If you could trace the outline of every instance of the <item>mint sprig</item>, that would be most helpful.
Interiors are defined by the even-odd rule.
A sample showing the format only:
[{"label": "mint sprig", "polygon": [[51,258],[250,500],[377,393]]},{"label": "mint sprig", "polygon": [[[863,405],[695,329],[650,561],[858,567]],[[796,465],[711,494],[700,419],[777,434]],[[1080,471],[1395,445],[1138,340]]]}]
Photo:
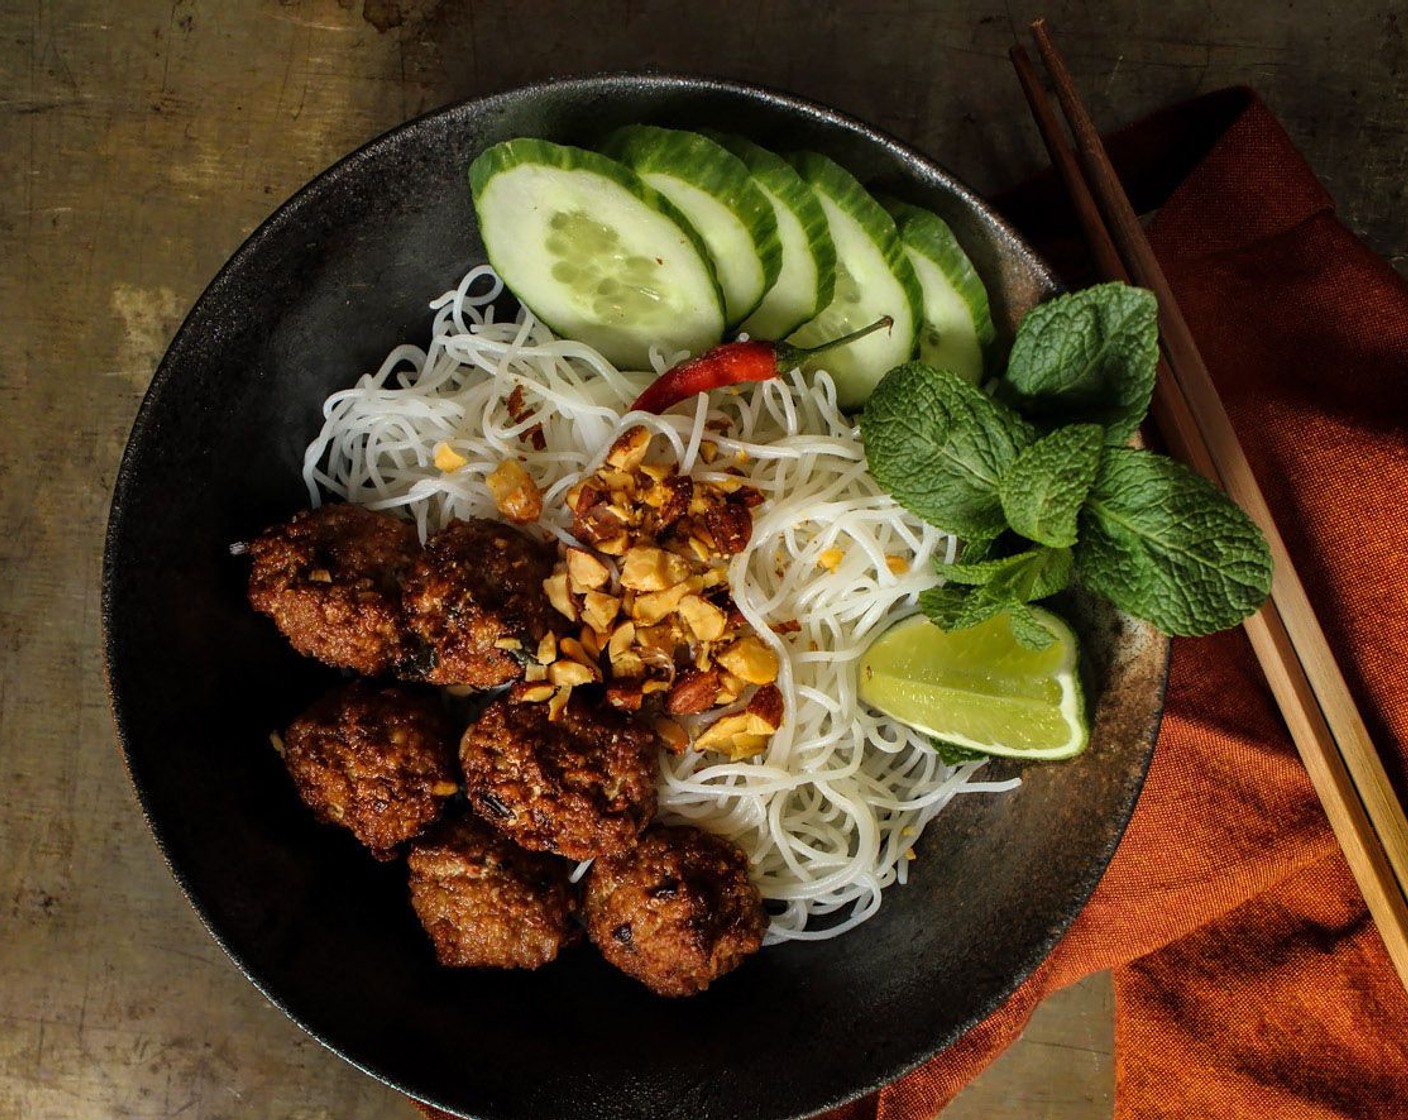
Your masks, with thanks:
[{"label": "mint sprig", "polygon": [[1143,421],[1152,396],[1158,355],[1156,299],[1151,292],[1119,283],[1107,283],[1051,300],[1030,311],[1021,322],[997,395],[1029,417],[1057,423],[1088,422],[1103,425],[1109,445],[1123,445]]},{"label": "mint sprig", "polygon": [[901,504],[922,519],[962,537],[993,538],[1007,526],[998,491],[1001,477],[1022,450],[1037,437],[1034,429],[1014,413],[952,373],[938,371],[917,361],[892,368],[872,395],[859,422],[870,469],[875,478]]},{"label": "mint sprig", "polygon": [[1006,558],[939,566],[948,583],[921,593],[919,607],[941,630],[962,630],[1002,613],[1008,613],[1014,635],[1022,646],[1041,650],[1051,644],[1053,637],[1026,605],[1048,597],[1065,588],[1070,580],[1073,563],[1071,550],[1039,547]]},{"label": "mint sprig", "polygon": [[1254,612],[1268,595],[1272,574],[1271,558],[1263,535],[1247,515],[1207,481],[1179,463],[1146,451],[1110,448],[1083,513],[1077,558],[1083,583],[1129,613],[1148,620],[1169,634],[1200,635],[1224,629]]},{"label": "mint sprig", "polygon": [[[1152,294],[1116,283],[1055,299],[1027,314],[996,392],[1020,407],[1025,417],[945,371],[914,361],[891,370],[874,390],[860,423],[870,471],[901,505],[924,520],[967,539],[962,563],[939,567],[947,582],[920,595],[920,608],[940,628],[959,631],[1006,611],[1018,642],[1037,649],[1052,640],[1028,605],[1066,588],[1075,572],[1086,586],[1172,635],[1201,635],[1234,626],[1258,608],[1270,590],[1272,560],[1261,532],[1222,492],[1179,464],[1152,453],[1117,447],[1140,425],[1149,404],[1157,355],[1156,307]],[[1013,533],[1030,544],[1012,548]]]},{"label": "mint sprig", "polygon": [[1060,428],[1027,447],[1003,474],[999,487],[1001,505],[1011,527],[1023,537],[1054,547],[1068,547],[1076,543],[1078,515],[1094,481],[1099,467],[1103,442],[1103,430],[1096,424],[1076,424]]}]

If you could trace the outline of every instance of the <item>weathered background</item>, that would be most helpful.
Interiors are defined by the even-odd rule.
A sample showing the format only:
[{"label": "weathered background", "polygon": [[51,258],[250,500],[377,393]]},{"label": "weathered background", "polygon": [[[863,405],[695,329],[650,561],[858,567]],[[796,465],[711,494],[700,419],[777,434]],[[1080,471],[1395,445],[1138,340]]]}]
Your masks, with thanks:
[{"label": "weathered background", "polygon": [[[874,123],[928,152],[985,193],[1018,181],[1042,160],[1004,52],[1031,17],[1047,15],[1100,124],[1110,127],[1175,100],[1235,82],[1258,87],[1340,203],[1342,216],[1402,271],[1408,271],[1408,9],[1402,0],[1344,0],[1334,5],[1186,0],[1048,5],[984,2],[551,3],[312,0],[22,3],[0,3],[0,639],[0,1118],[59,1120],[114,1117],[291,1120],[380,1120],[413,1115],[405,1102],[306,1039],[241,977],[199,926],[149,840],[114,746],[103,688],[97,608],[101,542],[112,478],[140,396],[181,317],[228,254],[280,201],[331,161],[389,127],[445,102],[548,76],[649,67],[752,80],[814,97]],[[1100,977],[1049,1002],[1023,1041],[945,1113],[945,1117],[1090,1119],[1110,1116],[1113,1076],[1110,986]]]}]

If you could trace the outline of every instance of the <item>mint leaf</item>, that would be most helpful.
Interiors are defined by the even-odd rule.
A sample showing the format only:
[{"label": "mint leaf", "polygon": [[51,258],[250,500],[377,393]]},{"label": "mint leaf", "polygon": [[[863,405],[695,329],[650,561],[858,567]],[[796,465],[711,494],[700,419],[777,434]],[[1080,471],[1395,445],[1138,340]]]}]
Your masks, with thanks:
[{"label": "mint leaf", "polygon": [[1001,535],[984,538],[970,538],[964,541],[959,556],[960,561],[966,564],[992,558],[999,553],[999,543]]},{"label": "mint leaf", "polygon": [[992,757],[982,752],[932,737],[929,742],[943,763],[949,766],[953,766],[972,761],[985,760]]},{"label": "mint leaf", "polygon": [[1014,606],[1009,608],[1009,622],[1014,637],[1020,646],[1034,650],[1040,650],[1048,647],[1055,641],[1055,636],[1042,624],[1033,610],[1026,606]]},{"label": "mint leaf", "polygon": [[985,588],[978,588],[968,593],[964,600],[949,629],[956,631],[965,630],[985,622],[999,614],[1010,605],[1008,601],[992,594]]},{"label": "mint leaf", "polygon": [[1069,547],[1077,541],[1077,515],[1096,477],[1103,443],[1103,431],[1098,425],[1080,424],[1060,428],[1027,447],[1003,474],[998,488],[1001,505],[1011,527],[1023,537],[1054,547]]},{"label": "mint leaf", "polygon": [[1020,554],[993,576],[985,586],[987,591],[1011,603],[1028,603],[1049,597],[1064,589],[1069,584],[1074,565],[1071,549],[1039,548]]},{"label": "mint leaf", "polygon": [[984,588],[936,587],[922,592],[919,598],[920,609],[931,622],[944,632],[956,632],[976,626],[999,613],[1010,604],[986,594]]},{"label": "mint leaf", "polygon": [[1150,291],[1111,282],[1057,298],[1030,311],[1021,321],[999,392],[1001,398],[1028,414],[1063,422],[1082,421],[1102,424],[1108,445],[1123,445],[1138,427],[1149,407],[1158,356],[1156,299]]},{"label": "mint leaf", "polygon": [[917,361],[892,368],[875,388],[859,421],[870,472],[903,507],[931,524],[964,537],[993,537],[1006,527],[998,489],[1003,473],[1035,436],[1034,430],[1017,415],[950,372],[935,370]]},{"label": "mint leaf", "polygon": [[1055,639],[1026,604],[1056,593],[1068,586],[1073,568],[1072,550],[1038,547],[1004,558],[940,566],[936,568],[950,583],[927,590],[920,595],[919,604],[926,617],[941,629],[949,632],[965,630],[1007,611],[1015,640],[1026,648],[1043,650]]},{"label": "mint leaf", "polygon": [[1065,588],[1069,583],[1073,565],[1071,549],[1038,547],[1002,559],[938,566],[937,570],[948,582],[985,588],[1004,602],[1025,603],[1045,598]]},{"label": "mint leaf", "polygon": [[950,631],[958,628],[955,624],[973,593],[959,587],[940,586],[928,589],[920,593],[918,604],[922,613],[941,630]]},{"label": "mint leaf", "polygon": [[1171,635],[1203,635],[1234,626],[1261,606],[1270,590],[1272,568],[1269,549],[1257,525],[1219,490],[1177,462],[1145,451],[1108,448],[1082,515],[1076,559],[1083,583],[1129,613],[1145,619]]},{"label": "mint leaf", "polygon": [[961,631],[983,623],[1000,614],[1006,613],[1015,639],[1023,647],[1038,650],[1046,648],[1054,641],[1054,635],[1041,624],[1034,611],[1024,603],[1005,600],[984,587],[978,588],[941,587],[928,590],[920,595],[920,607],[928,619],[945,632]]}]

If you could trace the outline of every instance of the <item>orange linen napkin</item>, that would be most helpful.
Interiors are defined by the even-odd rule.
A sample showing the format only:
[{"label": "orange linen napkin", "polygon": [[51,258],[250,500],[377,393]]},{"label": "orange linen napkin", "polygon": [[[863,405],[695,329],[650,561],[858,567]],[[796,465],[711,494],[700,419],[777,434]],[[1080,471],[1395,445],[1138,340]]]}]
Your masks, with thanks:
[{"label": "orange linen napkin", "polygon": [[[1043,996],[1097,970],[1114,968],[1116,992],[1117,1118],[1408,1118],[1408,1003],[1241,630],[1175,644],[1166,715],[1149,777],[1127,833],[1095,895],[1049,958],[1004,1006],[942,1055],[878,1094],[835,1112],[829,1120],[929,1120],[1018,1035]],[[1207,153],[1159,210],[1149,234],[1401,797],[1408,757],[1408,285],[1335,219],[1331,200],[1264,105],[1247,91],[1226,91],[1145,121],[1112,140],[1112,152],[1142,209],[1158,204],[1161,181],[1189,152]],[[1068,245],[1069,218],[1051,203],[1047,183],[1013,196],[1008,212],[1040,240],[1054,232],[1057,259]]]},{"label": "orange linen napkin", "polygon": [[[1223,1118],[1408,1118],[1408,997],[1399,985],[1242,632],[1176,642],[1165,720],[1148,781],[1123,842],[1091,901],[1043,966],[993,1015],[933,1061],[879,1093],[831,1113],[828,1120],[929,1120],[1018,1035],[1043,996],[1095,971],[1114,968],[1117,994],[1117,1116],[1123,1120]],[[1151,237],[1401,796],[1408,754],[1408,285],[1335,219],[1332,202],[1265,107],[1251,93],[1234,89],[1169,110],[1112,138],[1112,154],[1140,209],[1161,207]],[[1008,197],[1004,210],[1077,282],[1086,281],[1072,252],[1074,223],[1050,177]]]}]

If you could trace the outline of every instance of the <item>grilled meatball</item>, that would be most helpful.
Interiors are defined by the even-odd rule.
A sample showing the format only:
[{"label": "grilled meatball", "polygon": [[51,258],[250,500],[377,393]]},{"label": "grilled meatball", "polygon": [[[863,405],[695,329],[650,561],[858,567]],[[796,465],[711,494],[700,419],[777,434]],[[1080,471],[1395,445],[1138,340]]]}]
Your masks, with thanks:
[{"label": "grilled meatball", "polygon": [[511,639],[530,653],[548,630],[553,611],[543,589],[543,580],[553,573],[554,551],[504,524],[489,520],[455,521],[429,539],[424,552],[406,578],[402,601],[410,628],[433,651],[434,663],[423,679],[436,684],[491,688],[522,676],[520,657],[496,644]]},{"label": "grilled meatball", "polygon": [[408,858],[412,904],[433,943],[438,961],[448,966],[534,969],[550,961],[580,933],[571,920],[578,908],[575,889],[569,881],[571,864],[555,857],[523,850],[467,814],[447,822],[413,845]]},{"label": "grilled meatball", "polygon": [[252,562],[248,586],[249,602],[271,618],[297,651],[334,666],[351,669],[366,675],[378,675],[391,671],[408,651],[400,599],[400,577],[410,566],[419,548],[414,527],[393,517],[344,502],[300,512],[290,522],[267,529],[248,547]]},{"label": "grilled meatball", "polygon": [[357,680],[324,696],[286,730],[283,757],[300,796],[321,820],[345,826],[381,860],[393,858],[395,846],[421,832],[439,816],[444,801],[458,789],[454,769],[454,728],[437,697]]},{"label": "grilled meatball", "polygon": [[576,691],[556,720],[550,720],[546,703],[516,703],[502,697],[490,703],[461,739],[460,756],[469,803],[484,820],[526,848],[550,851],[578,861],[628,847],[653,817],[657,803],[658,746],[654,734],[603,704],[590,704]]},{"label": "grilled meatball", "polygon": [[759,891],[749,880],[747,855],[729,841],[693,827],[656,827],[646,832],[636,847],[595,861],[589,876],[584,904],[589,936],[609,962],[663,996],[687,996],[703,990],[716,978],[734,969],[761,946],[766,920]]}]

